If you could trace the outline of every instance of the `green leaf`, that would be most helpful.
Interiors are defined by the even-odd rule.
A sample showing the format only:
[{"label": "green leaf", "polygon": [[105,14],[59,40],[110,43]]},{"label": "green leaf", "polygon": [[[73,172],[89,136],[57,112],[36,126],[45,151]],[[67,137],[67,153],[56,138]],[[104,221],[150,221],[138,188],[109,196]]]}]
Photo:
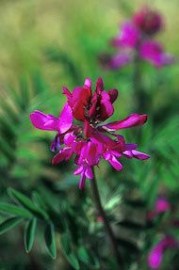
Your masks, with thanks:
[{"label": "green leaf", "polygon": [[78,256],[79,260],[80,260],[85,264],[89,266],[91,266],[96,269],[98,269],[100,266],[98,259],[95,255],[96,254],[92,254],[92,252],[87,250],[86,248],[81,246],[78,250]]},{"label": "green leaf", "polygon": [[56,258],[56,249],[55,234],[55,229],[53,224],[51,223],[47,224],[47,225],[45,229],[44,235],[45,241],[47,248],[48,251],[50,256],[54,259]]},{"label": "green leaf", "polygon": [[77,257],[71,249],[70,244],[70,238],[67,233],[63,233],[61,236],[61,247],[63,252],[65,256],[69,262],[74,268],[74,269],[79,270],[80,268],[80,267]]},{"label": "green leaf", "polygon": [[40,218],[47,219],[48,219],[48,216],[46,212],[45,212],[41,209],[36,207],[34,204],[28,197],[21,193],[11,188],[8,189],[8,194],[9,194],[11,198],[16,200],[22,205],[38,217]]},{"label": "green leaf", "polygon": [[25,249],[27,253],[31,251],[34,241],[35,237],[35,234],[37,222],[36,218],[34,218],[28,222],[25,229],[24,237]]},{"label": "green leaf", "polygon": [[80,247],[78,250],[78,256],[80,260],[84,263],[88,265],[91,263],[90,257],[87,250],[83,247]]},{"label": "green leaf", "polygon": [[16,226],[21,222],[22,222],[22,219],[17,217],[12,217],[14,218],[10,218],[6,220],[0,224],[0,235],[10,230]]},{"label": "green leaf", "polygon": [[3,212],[9,215],[19,216],[25,218],[32,218],[32,214],[27,210],[24,208],[23,208],[13,205],[6,203],[0,203],[0,212]]}]

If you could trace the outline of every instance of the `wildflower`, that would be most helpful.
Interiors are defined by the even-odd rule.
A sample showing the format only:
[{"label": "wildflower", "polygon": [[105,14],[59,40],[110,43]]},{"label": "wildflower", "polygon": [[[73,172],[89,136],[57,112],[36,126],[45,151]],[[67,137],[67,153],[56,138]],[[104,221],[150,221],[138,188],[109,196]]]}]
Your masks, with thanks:
[{"label": "wildflower", "polygon": [[124,22],[120,28],[120,32],[116,37],[111,40],[111,45],[117,49],[117,54],[109,56],[108,54],[105,58],[105,53],[99,60],[103,67],[109,69],[116,69],[120,68],[135,60],[136,54],[139,58],[149,62],[156,67],[159,68],[169,64],[173,63],[174,59],[172,55],[165,52],[161,44],[157,42],[153,39],[153,35],[161,30],[163,26],[163,22],[159,13],[148,8],[149,7],[144,7],[139,11],[134,14],[131,20]]},{"label": "wildflower", "polygon": [[163,258],[164,254],[167,249],[174,249],[179,248],[179,242],[174,238],[172,236],[166,235],[162,240],[153,247],[149,254],[148,259],[148,264],[151,269],[159,269],[162,263]]},{"label": "wildflower", "polygon": [[91,81],[88,77],[85,81],[83,86],[77,87],[71,92],[66,88],[63,88],[63,93],[67,98],[67,102],[59,116],[57,117],[37,111],[32,112],[30,116],[31,122],[36,128],[44,130],[57,132],[54,140],[51,145],[51,150],[57,152],[52,161],[55,166],[62,161],[67,161],[74,156],[74,161],[77,167],[74,172],[75,175],[80,175],[79,188],[84,189],[86,178],[93,179],[93,168],[99,165],[101,159],[108,161],[113,168],[119,171],[122,170],[122,165],[119,160],[121,157],[134,158],[144,160],[150,158],[147,154],[137,151],[137,144],[127,144],[123,136],[116,134],[117,131],[122,129],[129,128],[140,125],[143,125],[147,120],[147,115],[132,114],[126,118],[122,120],[104,124],[102,122],[108,119],[114,112],[113,104],[117,98],[118,92],[115,88],[108,91],[104,90],[103,80],[100,77],[97,81],[95,91],[92,93],[92,85]]},{"label": "wildflower", "polygon": [[133,16],[132,20],[135,25],[139,28],[142,33],[148,35],[152,35],[160,31],[163,27],[163,22],[161,17],[159,13],[156,11],[149,9],[149,7],[145,6],[140,9],[142,10],[137,11]]},{"label": "wildflower", "polygon": [[159,196],[156,201],[154,207],[154,209],[153,210],[148,212],[147,214],[147,218],[148,220],[152,220],[159,215],[163,213],[165,213],[171,210],[171,205],[167,198],[164,196]]},{"label": "wildflower", "polygon": [[153,41],[144,41],[140,48],[140,53],[139,51],[141,58],[142,58],[149,61],[151,63],[155,66],[157,67],[161,67],[165,65],[170,64],[173,62],[173,56],[164,52],[162,47],[161,44],[158,43]]},{"label": "wildflower", "polygon": [[171,208],[171,206],[167,198],[163,196],[161,196],[156,200],[155,207],[155,211],[157,214],[164,213],[170,210]]}]

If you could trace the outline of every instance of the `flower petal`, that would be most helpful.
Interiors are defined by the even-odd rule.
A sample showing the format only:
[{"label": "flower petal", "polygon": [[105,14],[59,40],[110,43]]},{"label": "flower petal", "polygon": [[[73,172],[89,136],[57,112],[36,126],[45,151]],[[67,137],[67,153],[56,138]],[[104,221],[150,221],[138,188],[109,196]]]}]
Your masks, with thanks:
[{"label": "flower petal", "polygon": [[92,84],[91,79],[90,78],[86,78],[84,83],[84,87],[85,86],[89,88],[91,88]]},{"label": "flower petal", "polygon": [[73,117],[71,107],[67,104],[66,103],[62,110],[59,117],[58,122],[58,130],[61,134],[64,133],[71,128],[73,120]]},{"label": "flower petal", "polygon": [[113,122],[102,126],[103,128],[104,129],[108,131],[114,131],[122,129],[127,128],[133,127],[139,125],[143,125],[147,120],[147,115],[145,114],[141,115],[137,114],[132,114],[126,118],[122,120]]},{"label": "flower petal", "polygon": [[63,109],[58,118],[50,114],[45,114],[40,111],[36,110],[30,114],[30,119],[33,125],[38,129],[52,131],[57,131],[61,134],[65,133],[72,125],[73,118],[72,117],[72,112],[70,106],[67,104],[66,104]]},{"label": "flower petal", "polygon": [[104,89],[104,85],[103,81],[101,77],[100,76],[97,80],[96,85],[96,90],[95,90],[98,95],[102,94],[101,93]]},{"label": "flower petal", "polygon": [[37,129],[53,131],[57,130],[58,122],[58,118],[54,116],[49,114],[45,114],[40,111],[36,110],[30,114],[30,119],[32,123]]},{"label": "flower petal", "polygon": [[87,178],[92,179],[94,178],[94,175],[91,167],[89,166],[87,166],[85,171],[85,175]]},{"label": "flower petal", "polygon": [[163,22],[160,14],[156,11],[151,9],[147,6],[143,6],[141,9],[134,14],[133,19],[134,24],[146,35],[152,35],[156,33],[161,30],[163,26]]},{"label": "flower petal", "polygon": [[81,165],[78,167],[77,168],[74,172],[74,175],[77,175],[82,173],[84,169],[83,166],[84,165]]},{"label": "flower petal", "polygon": [[121,30],[118,36],[111,41],[112,45],[116,47],[127,47],[134,48],[137,44],[140,38],[140,32],[136,26],[135,26],[133,22],[129,21],[127,21],[122,25]]},{"label": "flower petal", "polygon": [[52,164],[55,165],[63,161],[68,160],[69,160],[73,153],[72,149],[68,148],[63,148],[65,149],[62,149],[59,153],[54,156],[52,160]]},{"label": "flower petal", "polygon": [[86,176],[85,176],[84,172],[82,172],[79,183],[79,189],[82,189],[80,190],[84,189],[86,180]]},{"label": "flower petal", "polygon": [[113,70],[118,69],[126,65],[131,62],[132,62],[133,57],[132,54],[125,52],[121,52],[109,58],[107,65],[106,63],[106,68],[111,69]]},{"label": "flower petal", "polygon": [[100,120],[103,121],[110,117],[113,114],[114,110],[113,106],[110,99],[111,99],[109,95],[106,91],[104,91],[101,93],[100,108]]},{"label": "flower petal", "polygon": [[169,235],[165,235],[165,236],[161,241],[156,244],[150,252],[148,258],[148,262],[149,266],[153,269],[159,269],[162,261],[164,252],[169,248],[177,248],[179,247],[179,243],[176,239]]},{"label": "flower petal", "polygon": [[160,266],[163,258],[163,249],[159,244],[155,246],[151,251],[148,258],[148,264],[150,268],[155,269],[159,269]]},{"label": "flower petal", "polygon": [[157,199],[155,205],[155,209],[156,213],[162,213],[166,212],[170,210],[171,206],[167,198],[165,197],[160,197],[158,198]]},{"label": "flower petal", "polygon": [[108,95],[110,96],[110,102],[113,103],[115,103],[113,102],[117,99],[118,95],[118,90],[116,89],[112,89],[108,91]]},{"label": "flower petal", "polygon": [[112,167],[118,171],[121,171],[123,167],[121,163],[117,160],[115,156],[109,153],[105,153],[103,156],[105,160],[106,160],[110,163]]},{"label": "flower petal", "polygon": [[151,157],[149,155],[139,151],[133,150],[132,151],[133,157],[134,157],[141,160],[145,160],[149,158]]},{"label": "flower petal", "polygon": [[158,67],[162,67],[162,66],[170,64],[174,62],[174,57],[171,55],[164,52],[162,47],[160,43],[149,40],[150,41],[146,41],[141,45],[140,50],[140,54],[141,58],[142,58],[149,61],[150,62],[155,66]]},{"label": "flower petal", "polygon": [[[78,120],[84,121],[85,117],[85,108],[87,105],[91,97],[92,92],[90,88],[85,85],[82,87],[78,87],[74,88],[73,92],[72,93],[72,97],[68,99],[68,103],[72,109],[73,114],[74,118],[75,118]],[[89,82],[86,83],[89,84]]]},{"label": "flower petal", "polygon": [[55,138],[52,142],[50,148],[51,151],[54,152],[59,151],[61,147],[61,142],[59,134],[57,134]]}]

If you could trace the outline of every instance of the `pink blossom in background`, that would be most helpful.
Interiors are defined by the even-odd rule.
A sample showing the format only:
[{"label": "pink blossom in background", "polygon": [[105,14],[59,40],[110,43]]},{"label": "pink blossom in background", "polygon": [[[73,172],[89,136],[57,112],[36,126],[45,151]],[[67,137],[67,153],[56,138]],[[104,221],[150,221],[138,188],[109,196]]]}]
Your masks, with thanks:
[{"label": "pink blossom in background", "polygon": [[155,211],[157,214],[162,213],[168,212],[171,208],[171,206],[167,198],[163,196],[159,197],[156,201],[155,206]]},{"label": "pink blossom in background", "polygon": [[179,247],[179,243],[174,237],[167,235],[165,237],[153,247],[148,256],[148,266],[152,269],[160,269],[165,251],[166,251],[169,249],[178,249]]},{"label": "pink blossom in background", "polygon": [[171,210],[171,205],[168,199],[166,198],[168,197],[163,196],[159,196],[156,200],[154,207],[154,209],[153,210],[148,212],[147,214],[147,218],[148,220],[152,220],[160,214],[168,212]]},{"label": "pink blossom in background", "polygon": [[154,41],[148,40],[150,41],[144,41],[141,45],[139,50],[139,54],[141,58],[148,61],[152,64],[157,67],[161,67],[165,65],[167,65],[173,63],[174,59],[172,55],[165,53],[163,49],[161,44]]},{"label": "pink blossom in background", "polygon": [[150,63],[157,68],[160,68],[166,65],[172,64],[174,61],[174,57],[170,54],[166,53],[163,47],[160,43],[155,41],[153,36],[157,33],[163,29],[163,22],[161,17],[159,13],[145,6],[140,10],[136,12],[130,20],[123,23],[120,28],[119,33],[116,37],[111,40],[111,45],[118,51],[113,55],[109,56],[106,58],[100,56],[99,60],[102,66],[107,69],[118,69],[134,61],[137,54],[137,57],[146,61]]},{"label": "pink blossom in background", "polygon": [[99,165],[101,159],[105,160],[115,169],[119,171],[122,170],[123,166],[119,160],[121,157],[134,158],[142,160],[148,159],[150,156],[137,150],[137,145],[126,142],[123,136],[116,133],[119,130],[142,125],[147,121],[147,115],[142,115],[134,113],[122,120],[103,124],[102,122],[108,119],[114,112],[113,104],[118,96],[118,92],[115,88],[108,91],[104,90],[103,80],[100,77],[97,81],[95,90],[93,93],[91,80],[87,77],[83,86],[75,87],[71,93],[65,86],[63,89],[63,94],[67,97],[67,102],[58,117],[40,112],[41,111],[35,111],[30,114],[30,119],[35,128],[48,131],[54,131],[57,133],[54,140],[51,145],[51,150],[57,152],[52,161],[53,164],[55,165],[63,161],[67,161],[73,157],[76,165],[76,168],[74,172],[75,175],[80,175],[79,188],[84,189],[86,178],[93,179],[93,168]]},{"label": "pink blossom in background", "polygon": [[126,22],[122,24],[124,25],[121,26],[119,35],[113,39],[112,38],[111,44],[115,47],[124,47],[135,48],[140,40],[141,36],[139,29],[137,28],[133,22],[129,21]]},{"label": "pink blossom in background", "polygon": [[138,27],[143,34],[148,35],[152,35],[162,30],[163,26],[163,21],[161,15],[157,11],[153,10],[146,6],[145,6],[135,13],[134,14],[132,18],[133,23]]}]

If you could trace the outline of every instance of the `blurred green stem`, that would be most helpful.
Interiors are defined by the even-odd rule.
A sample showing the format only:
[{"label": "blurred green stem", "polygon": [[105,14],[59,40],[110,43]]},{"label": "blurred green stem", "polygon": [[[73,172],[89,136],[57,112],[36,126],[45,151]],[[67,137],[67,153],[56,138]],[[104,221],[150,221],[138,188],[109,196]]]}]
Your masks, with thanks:
[{"label": "blurred green stem", "polygon": [[120,270],[124,269],[124,264],[123,259],[120,253],[119,254],[118,245],[116,239],[110,225],[105,212],[102,206],[100,197],[97,185],[95,173],[93,168],[94,177],[91,181],[93,195],[96,206],[98,213],[102,219],[103,223],[109,238],[111,242],[112,250],[113,248],[113,253],[115,257],[119,268],[118,269],[118,270],[122,269]]},{"label": "blurred green stem", "polygon": [[133,67],[133,90],[134,92],[133,97],[134,103],[135,108],[134,108],[137,113],[146,113],[148,112],[149,98],[142,84],[142,63],[139,55],[137,50],[134,58]]}]

